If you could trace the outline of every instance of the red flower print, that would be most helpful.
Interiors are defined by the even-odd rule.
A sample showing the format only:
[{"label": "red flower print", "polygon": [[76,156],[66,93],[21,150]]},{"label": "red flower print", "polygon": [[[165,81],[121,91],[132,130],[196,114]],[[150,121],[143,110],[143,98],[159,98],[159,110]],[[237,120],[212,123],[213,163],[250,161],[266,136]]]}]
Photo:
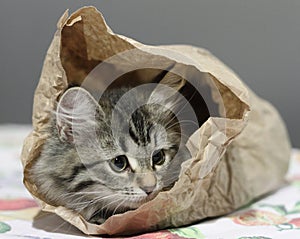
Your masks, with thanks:
[{"label": "red flower print", "polygon": [[37,203],[32,199],[24,199],[20,198],[22,199],[0,199],[0,210],[18,210],[35,207],[38,207]]},{"label": "red flower print", "polygon": [[288,222],[288,223],[293,225],[297,227],[298,228],[300,228],[300,218],[295,218],[293,219]]},{"label": "red flower print", "polygon": [[187,239],[184,237],[182,237],[178,235],[171,233],[167,231],[162,231],[160,232],[150,233],[139,236],[134,237],[130,237],[130,239],[154,239],[152,238],[159,239]]},{"label": "red flower print", "polygon": [[270,212],[259,210],[249,210],[233,218],[232,217],[233,223],[234,222],[241,225],[250,226],[269,225],[275,225],[285,223],[289,220],[283,216],[275,214]]}]

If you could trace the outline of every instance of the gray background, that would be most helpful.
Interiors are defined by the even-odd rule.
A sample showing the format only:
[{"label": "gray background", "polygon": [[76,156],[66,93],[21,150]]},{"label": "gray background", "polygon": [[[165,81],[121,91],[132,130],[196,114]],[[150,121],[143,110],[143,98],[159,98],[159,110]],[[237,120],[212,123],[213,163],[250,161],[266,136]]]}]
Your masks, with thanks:
[{"label": "gray background", "polygon": [[0,0],[0,70],[1,74],[0,97],[0,123],[31,123],[32,100],[34,91],[37,84],[46,52],[56,28],[56,23],[65,9],[69,8],[71,12],[84,5],[93,5],[101,10],[111,28],[116,32],[138,40],[147,44],[166,44],[179,43],[190,44],[207,48],[238,73],[245,82],[259,95],[270,101],[277,107],[287,124],[294,147],[300,147],[300,123],[299,119],[300,87],[299,71],[300,67],[300,0],[189,0],[96,0],[92,1],[42,0]]}]

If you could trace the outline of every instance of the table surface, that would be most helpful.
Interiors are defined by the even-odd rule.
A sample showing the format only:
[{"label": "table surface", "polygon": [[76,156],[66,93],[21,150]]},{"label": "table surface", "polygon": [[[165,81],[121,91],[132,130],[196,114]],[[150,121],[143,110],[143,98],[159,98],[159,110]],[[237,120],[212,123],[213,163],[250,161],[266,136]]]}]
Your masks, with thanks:
[{"label": "table surface", "polygon": [[[177,229],[166,230],[130,237],[136,239],[144,239],[148,238],[155,239],[205,238],[218,239],[293,239],[300,238],[300,151],[294,148],[289,171],[287,177],[289,183],[284,187],[243,208],[231,214],[211,220],[202,221],[201,223]],[[30,126],[14,125],[0,125],[0,234],[0,238],[54,239],[83,238],[93,238],[83,234],[77,229],[57,216],[53,214],[41,212],[38,206],[24,187],[22,181],[22,168],[20,160],[20,155],[23,141],[26,136],[31,130]]]}]

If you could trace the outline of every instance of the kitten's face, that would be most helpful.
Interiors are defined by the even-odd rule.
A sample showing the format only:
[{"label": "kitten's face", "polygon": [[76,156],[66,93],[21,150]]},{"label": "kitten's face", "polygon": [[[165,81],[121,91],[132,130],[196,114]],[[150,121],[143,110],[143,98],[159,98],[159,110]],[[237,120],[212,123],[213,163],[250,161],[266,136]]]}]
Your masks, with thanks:
[{"label": "kitten's face", "polygon": [[[120,206],[120,210],[123,208],[136,208],[143,203],[152,199],[161,191],[166,188],[171,186],[177,178],[179,173],[181,160],[176,155],[179,148],[179,130],[174,120],[170,121],[168,125],[175,124],[166,132],[159,123],[151,119],[145,119],[142,112],[138,113],[133,121],[131,118],[128,131],[122,130],[116,131],[114,136],[111,132],[112,126],[108,127],[109,123],[107,124],[100,123],[98,136],[99,151],[97,149],[95,154],[90,152],[81,152],[81,160],[86,162],[86,164],[92,164],[97,161],[96,166],[89,168],[88,173],[99,183],[105,185],[105,189],[101,191],[105,192],[110,195],[115,194],[115,204],[113,201],[113,195],[110,201],[112,207]],[[118,126],[123,125],[120,121]],[[147,112],[147,106],[144,110]],[[98,186],[94,185],[95,189]]]},{"label": "kitten's face", "polygon": [[[190,156],[186,148],[181,146],[181,136],[180,127],[175,115],[168,109],[161,105],[155,104],[143,104],[137,107],[137,102],[146,96],[135,95],[123,105],[115,105],[116,101],[124,92],[116,90],[108,93],[108,97],[104,96],[98,104],[88,92],[78,87],[67,90],[59,102],[53,128],[55,137],[46,144],[41,157],[33,168],[32,174],[38,187],[46,193],[51,201],[59,205],[64,205],[81,213],[87,220],[101,222],[101,218],[106,218],[114,214],[137,208],[142,204],[154,198],[159,192],[170,188],[178,178],[181,163]],[[46,179],[36,179],[40,176]]]}]

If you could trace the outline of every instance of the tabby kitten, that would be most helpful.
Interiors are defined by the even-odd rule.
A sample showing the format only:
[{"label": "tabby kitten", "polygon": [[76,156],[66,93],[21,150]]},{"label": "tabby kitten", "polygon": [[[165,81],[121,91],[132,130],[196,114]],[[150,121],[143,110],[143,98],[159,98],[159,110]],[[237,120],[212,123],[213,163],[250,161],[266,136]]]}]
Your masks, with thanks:
[{"label": "tabby kitten", "polygon": [[[181,163],[190,157],[188,150],[182,145],[182,134],[179,122],[172,110],[177,103],[174,98],[161,95],[161,91],[154,94],[154,90],[146,90],[142,93],[128,88],[112,89],[103,94],[98,103],[88,91],[80,87],[74,87],[67,90],[60,99],[57,105],[57,109],[51,120],[51,126],[46,130],[50,136],[46,141],[40,156],[31,169],[30,178],[44,196],[46,201],[55,206],[62,205],[79,213],[87,220],[93,223],[101,223],[110,216],[119,213],[138,208],[142,204],[151,200],[160,192],[171,188],[179,176]],[[158,99],[164,99],[157,103],[148,101],[154,97]]]}]

